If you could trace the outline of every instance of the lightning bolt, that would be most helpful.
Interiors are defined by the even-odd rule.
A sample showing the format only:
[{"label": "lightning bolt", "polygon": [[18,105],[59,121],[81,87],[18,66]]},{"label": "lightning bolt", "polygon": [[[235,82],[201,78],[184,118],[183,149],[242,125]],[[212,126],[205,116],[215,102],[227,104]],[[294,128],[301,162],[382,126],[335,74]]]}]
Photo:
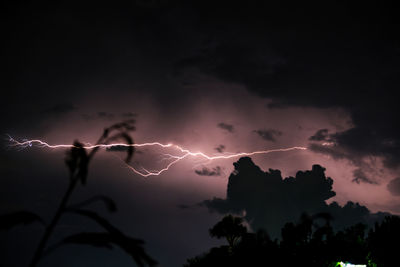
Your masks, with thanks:
[{"label": "lightning bolt", "polygon": [[[86,143],[82,148],[88,149],[101,148],[124,147],[149,147],[172,148],[178,152],[178,155],[168,154],[162,154],[166,157],[162,160],[171,160],[167,165],[159,170],[151,171],[143,167],[139,170],[126,163],[126,165],[130,170],[139,175],[144,177],[161,175],[164,172],[169,170],[172,166],[189,157],[199,157],[205,160],[211,161],[221,159],[230,159],[245,156],[249,156],[261,154],[266,154],[278,152],[284,152],[296,150],[306,150],[306,147],[295,146],[293,147],[254,151],[250,152],[228,153],[222,155],[212,156],[206,154],[202,152],[193,152],[178,145],[170,143],[165,144],[158,142],[148,142],[146,143],[129,144],[123,143],[101,144],[91,145],[90,143]],[[44,141],[37,139],[19,141],[9,136],[10,147],[14,147],[22,149],[33,146],[35,147],[55,149],[68,148],[76,147],[74,145],[66,144],[51,145]]]}]

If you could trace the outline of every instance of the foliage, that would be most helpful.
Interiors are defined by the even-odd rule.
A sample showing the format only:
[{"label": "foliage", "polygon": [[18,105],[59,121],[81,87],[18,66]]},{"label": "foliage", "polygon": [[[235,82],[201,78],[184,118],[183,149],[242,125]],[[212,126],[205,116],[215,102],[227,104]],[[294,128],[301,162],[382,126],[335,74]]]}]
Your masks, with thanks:
[{"label": "foliage", "polygon": [[[92,203],[98,201],[103,202],[109,212],[115,212],[117,207],[113,200],[107,196],[97,195],[75,204],[69,204],[69,200],[76,187],[79,183],[84,187],[87,183],[89,164],[100,147],[95,147],[88,152],[80,142],[75,141],[72,147],[67,153],[65,162],[69,171],[69,184],[65,194],[60,203],[58,208],[49,224],[47,224],[42,238],[37,248],[30,265],[32,267],[36,267],[42,258],[61,246],[68,244],[82,244],[111,249],[114,244],[129,254],[138,266],[152,266],[157,263],[145,252],[143,240],[132,238],[126,235],[100,215],[92,211],[83,208]],[[51,246],[47,244],[54,230],[57,226],[61,218],[67,213],[79,215],[96,222],[106,231],[104,232],[84,232],[75,234],[65,237],[57,243]],[[115,124],[105,129],[102,135],[95,145],[106,144],[118,140],[123,140],[129,145],[133,144],[133,140],[128,133],[136,128],[133,126],[134,120],[130,120]],[[31,212],[25,211],[24,210],[0,216],[0,229],[8,229],[19,224],[27,224],[35,222],[44,222],[39,216]],[[127,146],[125,150],[127,154],[126,162],[130,161],[134,153],[134,146]]]},{"label": "foliage", "polygon": [[0,215],[0,230],[8,230],[13,227],[20,224],[30,224],[34,222],[40,222],[44,224],[43,220],[36,214],[28,211],[16,211],[18,212],[13,212],[8,214]]},{"label": "foliage", "polygon": [[243,219],[239,217],[235,217],[231,215],[227,215],[219,222],[212,228],[208,231],[212,237],[223,238],[223,237],[227,239],[229,246],[232,247],[239,238],[247,232],[247,231],[246,227],[242,225]]},{"label": "foliage", "polygon": [[[386,217],[382,224],[376,224],[375,228],[366,236],[366,225],[359,223],[335,233],[330,223],[331,217],[327,214],[318,214],[311,216],[304,213],[297,223],[287,223],[282,229],[282,237],[280,241],[271,239],[265,231],[260,231],[253,233],[243,231],[240,237],[236,236],[238,241],[232,247],[228,246],[215,247],[201,255],[187,260],[185,267],[222,266],[313,266],[317,267],[324,266],[335,266],[339,262],[349,262],[355,264],[365,264],[369,267],[384,266],[396,266],[396,247],[388,241],[400,239],[400,218],[396,216]],[[241,223],[240,218],[227,215],[211,229],[218,228],[218,233],[231,232],[227,229],[221,229],[225,226],[232,227],[226,221],[232,222],[234,217]],[[317,219],[325,219],[325,224],[321,225],[316,224]],[[215,235],[211,236],[220,237],[224,235]]]},{"label": "foliage", "polygon": [[399,265],[398,254],[398,248],[397,244],[400,239],[400,217],[396,216],[387,216],[381,224],[376,224],[374,228],[369,232],[368,239],[368,247],[371,252],[370,258],[374,263],[375,261],[378,267],[395,266]]}]

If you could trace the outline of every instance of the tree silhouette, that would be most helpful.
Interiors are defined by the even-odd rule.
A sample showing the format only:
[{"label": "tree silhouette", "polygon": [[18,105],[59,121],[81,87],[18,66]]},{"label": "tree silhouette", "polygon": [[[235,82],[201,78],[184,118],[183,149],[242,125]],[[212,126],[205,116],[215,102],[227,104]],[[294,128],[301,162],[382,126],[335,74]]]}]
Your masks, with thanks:
[{"label": "tree silhouette", "polygon": [[[359,223],[335,233],[330,223],[331,217],[327,214],[317,214],[313,216],[303,213],[297,223],[289,222],[282,229],[282,238],[280,242],[271,240],[266,232],[262,230],[252,233],[243,230],[240,235],[236,235],[236,242],[234,246],[223,246],[211,248],[208,252],[196,257],[187,260],[185,267],[226,266],[278,266],[282,267],[303,266],[319,267],[324,266],[341,266],[340,262],[349,262],[355,264],[365,264],[370,267],[383,266],[396,266],[396,247],[388,242],[382,244],[390,233],[394,234],[391,240],[397,240],[399,230],[393,231],[393,227],[400,230],[400,219],[396,217],[387,217],[381,225],[377,225],[367,239],[365,235],[366,225]],[[217,228],[220,237],[224,237],[231,227],[235,217],[227,215],[211,229]],[[316,221],[324,218],[326,224],[318,225]],[[390,247],[388,251],[384,250]],[[390,253],[389,257],[386,252]]]},{"label": "tree silhouette", "polygon": [[247,232],[247,228],[242,225],[243,221],[243,219],[239,217],[235,217],[229,214],[229,215],[225,216],[221,221],[216,224],[213,228],[209,229],[209,232],[212,237],[222,238],[226,238],[230,248],[232,248],[237,240],[244,234]]},{"label": "tree silhouette", "polygon": [[379,267],[394,266],[398,266],[399,262],[398,243],[400,239],[400,217],[396,216],[388,216],[380,223],[382,224],[376,223],[374,229],[370,230],[368,238],[368,246],[371,253],[371,260],[376,263]]},{"label": "tree silhouette", "polygon": [[343,207],[335,202],[328,203],[326,202],[336,194],[333,190],[333,179],[325,175],[325,168],[317,164],[313,165],[311,170],[298,171],[294,177],[283,177],[280,170],[271,169],[264,171],[252,161],[251,157],[242,157],[234,164],[234,170],[229,177],[226,194],[226,198],[214,198],[201,202],[211,211],[215,211],[221,214],[245,214],[244,218],[255,231],[259,229],[267,229],[270,236],[274,238],[279,238],[281,228],[288,222],[295,222],[304,211],[312,216],[323,213],[332,215],[331,225],[335,231],[344,229],[346,227],[362,222],[372,227],[375,222],[383,219],[386,214],[382,213],[371,213],[365,206],[349,201]]},{"label": "tree silhouette", "polygon": [[[89,153],[80,142],[75,141],[72,147],[67,153],[65,161],[69,171],[69,182],[68,187],[54,215],[49,224],[47,224],[43,235],[35,252],[29,267],[36,267],[42,258],[61,246],[68,244],[82,244],[91,245],[97,247],[110,248],[114,245],[118,246],[133,258],[137,265],[142,266],[152,266],[157,263],[143,249],[144,241],[139,239],[135,239],[126,235],[97,213],[84,208],[89,204],[93,202],[100,201],[104,203],[109,212],[116,212],[116,205],[112,199],[106,196],[98,195],[76,204],[68,204],[72,194],[79,184],[85,186],[87,182],[89,164],[100,147],[95,147]],[[74,214],[82,216],[95,222],[102,227],[105,231],[100,233],[94,232],[84,232],[65,237],[57,243],[49,246],[48,242],[60,220],[66,214]],[[129,120],[123,122],[117,123],[105,129],[103,133],[95,145],[108,144],[114,141],[123,139],[129,145],[133,144],[133,140],[128,132],[135,129],[134,125],[134,120]],[[40,217],[33,213],[25,211],[20,211],[0,216],[0,229],[8,229],[16,225],[43,221]],[[128,164],[134,153],[133,146],[126,146],[127,156],[125,160]]]}]

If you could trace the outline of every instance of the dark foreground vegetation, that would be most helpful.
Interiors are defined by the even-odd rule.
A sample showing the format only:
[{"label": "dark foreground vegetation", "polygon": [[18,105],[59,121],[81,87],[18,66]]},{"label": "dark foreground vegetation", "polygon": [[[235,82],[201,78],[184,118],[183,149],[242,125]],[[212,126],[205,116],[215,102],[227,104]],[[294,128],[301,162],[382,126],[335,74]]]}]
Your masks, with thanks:
[{"label": "dark foreground vegetation", "polygon": [[[369,267],[377,267],[398,266],[398,241],[400,237],[400,217],[394,216],[388,216],[380,223],[376,223],[374,227],[367,232],[367,226],[363,224],[356,224],[341,231],[334,232],[330,224],[330,216],[326,214],[320,214],[313,216],[303,214],[297,223],[287,223],[281,230],[281,240],[271,240],[266,231],[260,230],[254,233],[248,232],[246,227],[242,223],[242,218],[228,215],[209,230],[210,236],[218,238],[225,238],[228,244],[218,247],[214,247],[202,255],[187,260],[185,267],[210,266],[311,266],[319,267],[328,266],[337,266],[338,262],[348,262],[354,264],[363,264]],[[323,221],[322,225],[317,223]]]},{"label": "dark foreground vegetation", "polygon": [[[69,182],[67,190],[62,198],[58,207],[52,218],[47,222],[36,214],[29,211],[17,211],[12,213],[0,215],[0,230],[7,230],[17,225],[39,222],[44,226],[43,234],[35,251],[29,266],[34,267],[40,265],[41,260],[56,249],[68,244],[89,245],[96,247],[111,249],[115,245],[132,257],[137,266],[151,266],[156,265],[156,261],[148,255],[144,248],[144,240],[133,238],[125,234],[106,219],[96,212],[89,209],[90,204],[94,202],[103,202],[109,212],[116,212],[117,208],[116,203],[109,197],[102,195],[96,195],[77,203],[70,203],[72,195],[79,185],[85,186],[87,183],[89,164],[94,157],[99,148],[98,146],[88,152],[80,142],[76,141],[68,152],[65,160],[69,173]],[[80,216],[93,221],[103,229],[101,232],[82,232],[67,236],[53,244],[49,244],[50,240],[63,217],[71,214]],[[134,120],[130,120],[115,124],[105,129],[103,133],[95,145],[108,144],[116,141],[123,140],[127,145],[125,150],[127,154],[125,161],[129,162],[134,153],[133,142],[129,132],[135,129],[134,125]]]}]

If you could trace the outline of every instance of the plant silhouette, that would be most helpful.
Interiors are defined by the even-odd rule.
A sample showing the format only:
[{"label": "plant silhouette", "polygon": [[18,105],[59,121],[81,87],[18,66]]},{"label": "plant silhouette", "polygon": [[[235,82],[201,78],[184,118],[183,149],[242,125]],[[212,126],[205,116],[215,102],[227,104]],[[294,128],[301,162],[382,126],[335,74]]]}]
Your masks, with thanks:
[{"label": "plant silhouette", "polygon": [[[69,182],[68,187],[50,223],[45,224],[39,216],[31,212],[25,211],[20,211],[0,216],[0,229],[6,230],[19,224],[26,224],[35,222],[39,222],[45,225],[45,230],[37,248],[30,263],[30,267],[36,267],[42,258],[61,246],[68,244],[82,244],[111,249],[114,244],[130,255],[137,265],[142,266],[152,266],[156,265],[156,261],[147,254],[143,246],[145,241],[133,238],[126,235],[104,218],[95,212],[84,208],[90,203],[99,201],[104,203],[109,212],[115,212],[117,208],[113,200],[106,196],[100,195],[94,196],[82,202],[74,204],[69,203],[72,194],[79,184],[85,186],[87,182],[89,165],[99,148],[97,147],[88,152],[80,142],[75,141],[72,147],[67,153],[65,161],[69,171]],[[64,238],[56,244],[49,246],[48,242],[60,220],[65,214],[74,214],[82,216],[95,222],[104,229],[104,232],[84,232],[71,235]],[[108,144],[114,141],[123,139],[127,144],[133,144],[133,140],[129,134],[129,132],[135,129],[134,125],[134,120],[127,120],[113,125],[105,129],[103,133],[96,144]],[[128,146],[126,150],[127,155],[125,161],[129,162],[134,154],[134,150],[133,146]]]}]

